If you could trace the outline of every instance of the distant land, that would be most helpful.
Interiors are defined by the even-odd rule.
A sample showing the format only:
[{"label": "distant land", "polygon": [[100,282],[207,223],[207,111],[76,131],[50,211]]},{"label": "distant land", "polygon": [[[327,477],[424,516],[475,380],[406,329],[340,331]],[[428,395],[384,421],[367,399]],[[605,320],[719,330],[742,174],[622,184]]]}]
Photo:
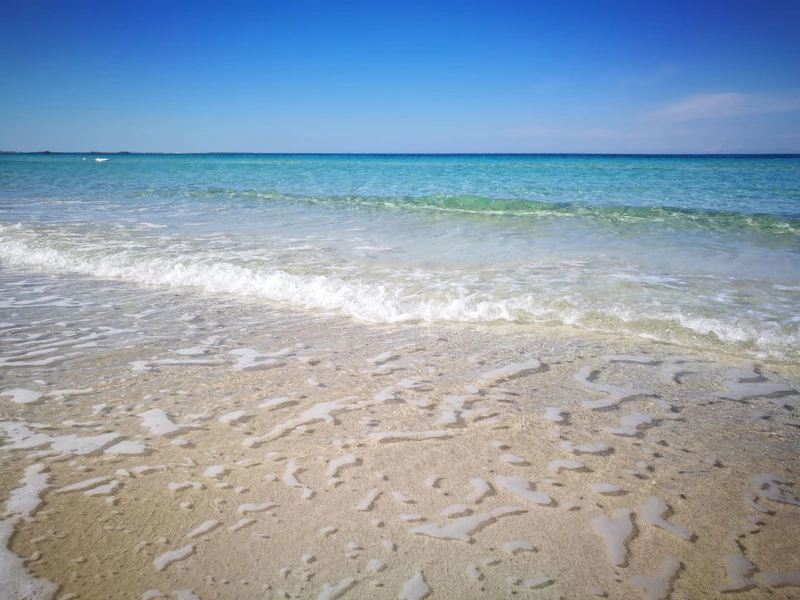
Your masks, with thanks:
[{"label": "distant land", "polygon": [[30,151],[0,150],[0,155],[119,155],[164,156],[249,155],[294,156],[600,156],[611,157],[615,156],[644,157],[774,157],[800,157],[800,153],[652,153],[578,152],[489,152],[485,153],[475,152],[458,153],[438,152],[427,153],[423,152],[380,152],[376,153],[362,152],[254,152],[250,151],[234,152],[230,151],[220,152],[180,152],[84,151]]}]

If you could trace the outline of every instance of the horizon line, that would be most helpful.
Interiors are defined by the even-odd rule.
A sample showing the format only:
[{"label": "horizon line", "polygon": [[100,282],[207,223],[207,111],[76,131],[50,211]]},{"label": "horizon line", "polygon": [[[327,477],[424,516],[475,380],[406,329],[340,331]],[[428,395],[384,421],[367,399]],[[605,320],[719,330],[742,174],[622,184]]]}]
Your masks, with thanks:
[{"label": "horizon line", "polygon": [[37,151],[0,150],[0,155],[113,155],[189,156],[228,155],[291,156],[629,156],[698,157],[746,157],[751,156],[774,157],[789,157],[800,156],[800,152],[730,152],[726,153],[686,152],[531,152],[267,152],[237,151],[175,152],[125,151],[57,151],[42,150]]}]

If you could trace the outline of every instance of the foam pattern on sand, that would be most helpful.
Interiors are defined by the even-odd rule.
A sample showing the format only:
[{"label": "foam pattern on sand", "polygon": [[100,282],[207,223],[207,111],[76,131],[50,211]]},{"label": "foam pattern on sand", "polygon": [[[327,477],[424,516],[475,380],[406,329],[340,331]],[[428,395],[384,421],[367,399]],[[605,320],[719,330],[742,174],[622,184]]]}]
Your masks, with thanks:
[{"label": "foam pattern on sand", "polygon": [[[800,584],[795,556],[800,555],[800,502],[796,485],[800,382],[794,370],[748,359],[672,355],[664,345],[544,332],[540,335],[430,326],[367,326],[331,316],[238,305],[113,283],[88,299],[66,279],[26,275],[17,281],[34,302],[8,304],[15,315],[0,332],[3,385],[0,395],[0,496],[5,503],[0,528],[0,588],[9,599],[69,597],[287,598],[488,597],[724,598],[729,594],[776,598]],[[12,302],[10,289],[1,288],[0,297]]]}]

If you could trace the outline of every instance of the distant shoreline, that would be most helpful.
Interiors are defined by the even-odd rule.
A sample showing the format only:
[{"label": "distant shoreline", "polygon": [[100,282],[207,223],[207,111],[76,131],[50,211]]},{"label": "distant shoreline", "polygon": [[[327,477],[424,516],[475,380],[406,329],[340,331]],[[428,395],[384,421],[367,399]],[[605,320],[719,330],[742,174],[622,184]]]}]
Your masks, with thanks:
[{"label": "distant shoreline", "polygon": [[12,151],[0,151],[0,155],[60,155],[97,156],[103,155],[126,156],[322,156],[379,157],[383,156],[392,157],[472,157],[489,156],[493,157],[512,156],[547,157],[555,156],[574,157],[586,156],[599,157],[639,157],[674,158],[678,157],[693,158],[746,158],[750,157],[769,158],[789,158],[800,157],[800,153],[701,153],[697,154],[687,153],[476,153],[371,153],[349,152],[142,152],[120,151],[107,152],[97,151],[38,151],[34,152]]}]

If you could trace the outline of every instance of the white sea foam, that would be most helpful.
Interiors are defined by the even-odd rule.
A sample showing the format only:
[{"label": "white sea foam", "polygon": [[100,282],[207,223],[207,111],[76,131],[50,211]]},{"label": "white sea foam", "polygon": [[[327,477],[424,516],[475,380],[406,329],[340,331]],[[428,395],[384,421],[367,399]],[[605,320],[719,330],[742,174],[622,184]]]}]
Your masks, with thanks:
[{"label": "white sea foam", "polygon": [[[529,322],[558,321],[591,329],[616,332],[622,329],[632,334],[655,339],[689,343],[746,343],[777,357],[796,352],[799,335],[792,323],[792,298],[784,298],[763,311],[749,310],[743,297],[732,304],[703,302],[718,295],[711,277],[692,283],[704,287],[696,308],[689,310],[683,303],[692,286],[653,274],[612,278],[602,267],[553,259],[568,275],[553,282],[546,262],[541,270],[516,268],[508,275],[509,285],[496,286],[496,274],[454,269],[420,271],[398,266],[372,265],[351,257],[343,268],[348,278],[337,276],[337,269],[319,266],[332,264],[323,247],[295,254],[278,269],[265,252],[263,261],[236,262],[236,248],[201,247],[187,243],[165,245],[156,230],[138,233],[135,242],[126,243],[123,250],[115,232],[97,233],[89,240],[78,242],[68,225],[62,230],[0,225],[0,262],[10,266],[54,270],[155,285],[189,287],[212,293],[262,298],[298,307],[343,313],[364,321],[386,323],[412,321],[488,322],[492,321]],[[636,285],[636,293],[613,295],[619,299],[608,303],[609,287],[627,290]],[[776,293],[791,293],[793,286],[771,287]],[[683,290],[680,301],[675,300],[675,286]]]},{"label": "white sea foam", "polygon": [[188,545],[178,549],[164,553],[155,558],[154,565],[158,571],[163,571],[172,563],[182,560],[194,554],[195,548],[193,545]]},{"label": "white sea foam", "polygon": [[454,539],[469,543],[472,539],[471,534],[494,522],[500,517],[516,515],[526,512],[525,510],[514,506],[504,506],[495,509],[490,512],[471,515],[457,518],[445,525],[440,527],[432,523],[421,525],[411,529],[409,532],[446,540]]},{"label": "white sea foam", "polygon": [[54,597],[59,585],[47,579],[34,577],[27,570],[23,559],[9,549],[9,544],[15,531],[15,527],[20,520],[33,514],[42,502],[41,494],[48,486],[49,475],[43,465],[37,463],[26,468],[21,488],[14,489],[5,504],[4,511],[9,517],[0,521],[0,588],[2,597],[11,600],[34,598],[44,600],[49,600]]}]

